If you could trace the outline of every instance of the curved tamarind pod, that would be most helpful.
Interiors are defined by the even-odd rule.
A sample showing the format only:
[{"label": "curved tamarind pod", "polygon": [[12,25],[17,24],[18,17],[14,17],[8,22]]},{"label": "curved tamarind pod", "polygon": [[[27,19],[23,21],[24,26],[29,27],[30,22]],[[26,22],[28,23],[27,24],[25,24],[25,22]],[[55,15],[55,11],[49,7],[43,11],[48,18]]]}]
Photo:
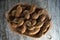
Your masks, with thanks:
[{"label": "curved tamarind pod", "polygon": [[27,28],[29,30],[34,30],[36,28],[32,26]]},{"label": "curved tamarind pod", "polygon": [[30,15],[31,14],[35,11],[36,7],[36,5],[32,5],[29,11]]},{"label": "curved tamarind pod", "polygon": [[42,14],[44,14],[49,13],[44,9],[42,9]]},{"label": "curved tamarind pod", "polygon": [[20,5],[17,7],[16,14],[16,15],[14,16],[19,17],[22,11],[22,7]]},{"label": "curved tamarind pod", "polygon": [[11,14],[11,16],[15,16],[16,12],[16,10],[13,10]]},{"label": "curved tamarind pod", "polygon": [[39,10],[37,14],[39,14],[39,16],[43,14],[42,11],[43,10]]},{"label": "curved tamarind pod", "polygon": [[49,27],[50,23],[50,21],[46,21],[46,22],[45,26],[48,27]]},{"label": "curved tamarind pod", "polygon": [[28,12],[26,15],[25,13],[25,18],[28,19],[30,18],[30,16]]},{"label": "curved tamarind pod", "polygon": [[30,21],[26,21],[25,24],[26,25],[29,27],[31,27],[31,22]]},{"label": "curved tamarind pod", "polygon": [[32,20],[31,22],[33,27],[36,23],[36,20]]},{"label": "curved tamarind pod", "polygon": [[24,25],[23,25],[19,27],[18,28],[17,30],[21,33],[23,34],[23,32],[24,34],[26,30],[26,26]]},{"label": "curved tamarind pod", "polygon": [[44,14],[46,16],[47,11],[43,9],[42,9],[38,11],[39,16],[43,15]]},{"label": "curved tamarind pod", "polygon": [[19,5],[17,8],[17,12],[20,13],[22,12],[22,7]]},{"label": "curved tamarind pod", "polygon": [[26,24],[29,28],[31,26],[31,22],[30,21],[26,21],[25,25]]},{"label": "curved tamarind pod", "polygon": [[43,33],[47,31],[47,28],[51,26],[49,25],[47,25],[44,31],[43,32]]},{"label": "curved tamarind pod", "polygon": [[31,18],[30,17],[30,15],[28,11],[26,10],[22,13],[24,13],[24,17],[27,19]]},{"label": "curved tamarind pod", "polygon": [[33,35],[37,34],[40,30],[40,28],[35,28],[35,29],[28,32],[28,35]]},{"label": "curved tamarind pod", "polygon": [[41,28],[43,26],[44,22],[38,22],[35,27],[37,28]]},{"label": "curved tamarind pod", "polygon": [[30,21],[26,21],[25,24],[26,25],[28,30],[34,30],[32,29],[36,28],[31,26],[31,22]]},{"label": "curved tamarind pod", "polygon": [[18,19],[16,17],[13,21],[14,23],[18,23]]},{"label": "curved tamarind pod", "polygon": [[32,19],[38,19],[39,15],[40,14],[35,13],[33,14],[32,15]]},{"label": "curved tamarind pod", "polygon": [[46,17],[47,16],[42,16],[41,19],[41,21],[44,21]]},{"label": "curved tamarind pod", "polygon": [[47,21],[46,22],[44,25],[44,27],[46,27],[44,31],[43,32],[47,31],[47,28],[50,27],[50,21],[51,20]]},{"label": "curved tamarind pod", "polygon": [[13,23],[9,25],[14,29],[15,29],[19,26],[18,25],[12,22]]},{"label": "curved tamarind pod", "polygon": [[42,14],[40,17],[39,21],[43,21],[42,22],[46,19],[46,16]]},{"label": "curved tamarind pod", "polygon": [[21,33],[24,33],[26,31],[26,27],[27,26],[23,25],[23,29],[22,29]]},{"label": "curved tamarind pod", "polygon": [[21,17],[19,20],[18,26],[20,26],[24,24],[24,21]]},{"label": "curved tamarind pod", "polygon": [[13,22],[18,24],[18,26],[19,26],[23,25],[24,21],[24,19],[23,18],[17,19],[19,18],[15,18],[13,21]]}]

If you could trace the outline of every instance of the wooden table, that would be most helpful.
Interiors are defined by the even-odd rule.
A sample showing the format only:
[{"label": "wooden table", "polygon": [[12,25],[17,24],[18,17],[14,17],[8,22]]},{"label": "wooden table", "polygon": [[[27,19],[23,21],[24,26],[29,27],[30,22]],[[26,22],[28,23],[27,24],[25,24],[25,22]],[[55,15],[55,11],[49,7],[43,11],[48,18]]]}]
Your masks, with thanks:
[{"label": "wooden table", "polygon": [[[34,39],[38,40],[60,40],[60,0],[0,0],[0,40],[36,40]],[[17,3],[20,3],[18,2],[22,3],[35,4],[39,7],[46,8],[44,9],[48,10],[50,17],[51,15],[52,21],[52,27],[50,31],[45,35],[43,37],[39,38],[36,39],[35,37],[35,39],[29,37],[25,37],[21,35],[15,33],[10,30],[8,26],[6,21],[5,16],[6,11],[7,11]]]}]

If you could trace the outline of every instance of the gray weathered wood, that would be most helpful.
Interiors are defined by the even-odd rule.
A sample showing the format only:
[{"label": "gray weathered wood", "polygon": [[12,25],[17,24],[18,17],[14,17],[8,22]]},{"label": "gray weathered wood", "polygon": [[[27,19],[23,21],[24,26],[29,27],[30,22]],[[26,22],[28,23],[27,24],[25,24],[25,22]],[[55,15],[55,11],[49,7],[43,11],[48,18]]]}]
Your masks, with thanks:
[{"label": "gray weathered wood", "polygon": [[[52,27],[50,31],[44,36],[40,38],[36,39],[39,40],[60,40],[60,28],[59,30],[60,26],[60,0],[1,0],[0,3],[0,40],[33,40],[33,38],[23,36],[11,31],[9,28],[9,25],[8,27],[5,17],[6,10],[7,11],[16,4],[20,2],[21,3],[35,4],[39,7],[45,8],[48,12],[52,19]],[[34,38],[34,40],[35,40],[35,39]]]}]

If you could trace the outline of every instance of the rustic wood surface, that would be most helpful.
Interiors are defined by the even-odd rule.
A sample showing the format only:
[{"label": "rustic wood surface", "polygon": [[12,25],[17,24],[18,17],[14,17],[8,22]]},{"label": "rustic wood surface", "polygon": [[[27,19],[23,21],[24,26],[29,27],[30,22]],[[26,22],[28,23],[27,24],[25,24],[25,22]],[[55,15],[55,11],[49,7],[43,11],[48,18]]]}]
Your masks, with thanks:
[{"label": "rustic wood surface", "polygon": [[[0,0],[0,40],[60,40],[60,0]],[[9,29],[9,25],[8,27],[5,17],[6,10],[7,11],[16,4],[20,2],[21,3],[35,4],[39,7],[46,8],[44,9],[48,10],[48,12],[52,19],[52,27],[50,31],[45,35],[43,37],[35,39],[37,38],[34,39],[29,37],[27,37],[23,36],[13,32]]]}]

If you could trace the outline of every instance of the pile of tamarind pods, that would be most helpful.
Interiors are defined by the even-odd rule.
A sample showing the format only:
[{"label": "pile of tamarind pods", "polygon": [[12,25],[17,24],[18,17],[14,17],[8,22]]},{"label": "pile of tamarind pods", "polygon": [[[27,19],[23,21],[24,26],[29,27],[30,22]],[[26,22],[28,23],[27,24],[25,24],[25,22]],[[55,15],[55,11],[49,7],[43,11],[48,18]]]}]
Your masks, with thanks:
[{"label": "pile of tamarind pods", "polygon": [[6,13],[6,18],[9,24],[11,29],[16,32],[20,34],[26,35],[32,37],[39,38],[40,37],[48,31],[51,26],[50,27],[51,22],[51,18],[49,17],[48,13],[45,9],[41,8],[39,8],[35,5],[31,5],[23,4],[18,4],[16,5],[10,10]]}]

